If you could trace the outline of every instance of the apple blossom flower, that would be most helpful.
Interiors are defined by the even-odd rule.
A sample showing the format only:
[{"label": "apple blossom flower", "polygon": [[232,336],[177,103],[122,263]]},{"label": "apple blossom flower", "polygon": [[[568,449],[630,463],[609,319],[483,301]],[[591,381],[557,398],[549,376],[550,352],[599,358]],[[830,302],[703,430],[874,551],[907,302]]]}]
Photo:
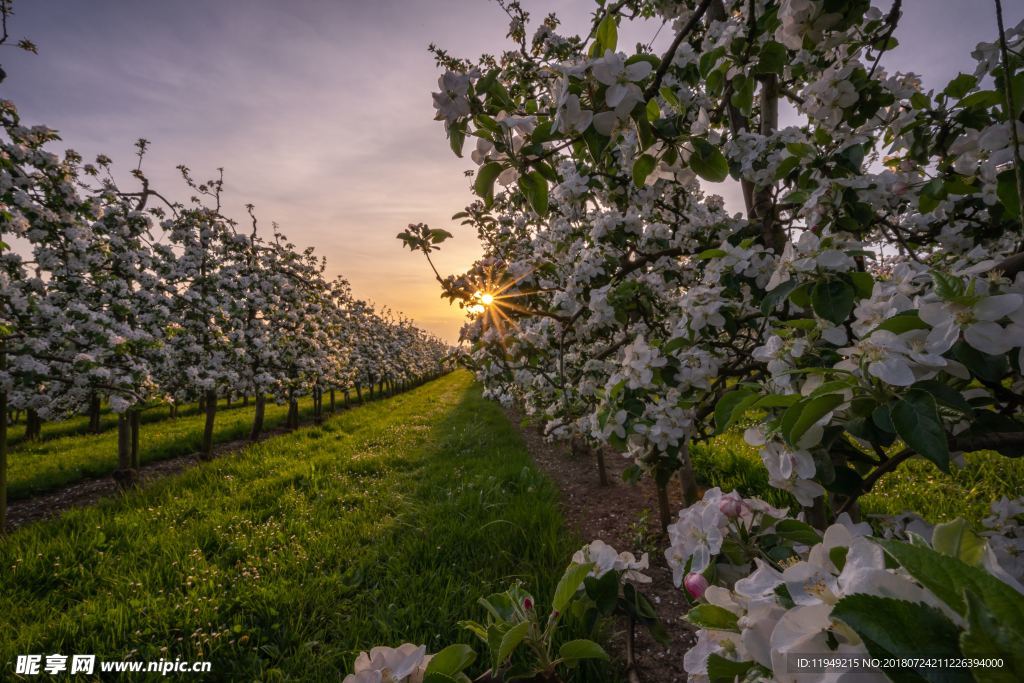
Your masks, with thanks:
[{"label": "apple blossom flower", "polygon": [[648,554],[644,553],[639,560],[631,553],[627,552],[619,553],[609,545],[599,539],[593,541],[579,550],[573,555],[572,562],[576,564],[594,563],[594,567],[588,575],[599,578],[611,571],[621,572],[624,580],[639,583],[649,583],[652,579],[641,572],[649,568]]},{"label": "apple blossom flower", "polygon": [[642,100],[643,94],[639,87],[634,83],[644,79],[652,72],[652,65],[646,61],[638,61],[627,65],[621,54],[606,50],[603,56],[594,60],[591,64],[591,72],[596,80],[607,87],[605,94],[605,100],[608,107],[615,110],[621,106],[629,109]]},{"label": "apple blossom flower", "polygon": [[437,111],[436,120],[443,120],[449,125],[461,118],[470,114],[470,105],[467,96],[470,79],[470,75],[448,71],[438,79],[439,92],[432,93],[434,106]]},{"label": "apple blossom flower", "polygon": [[373,648],[368,652],[361,652],[355,660],[353,673],[347,676],[342,683],[422,683],[427,665],[431,659],[431,655],[426,655],[426,647],[407,643],[395,648],[378,646]]}]

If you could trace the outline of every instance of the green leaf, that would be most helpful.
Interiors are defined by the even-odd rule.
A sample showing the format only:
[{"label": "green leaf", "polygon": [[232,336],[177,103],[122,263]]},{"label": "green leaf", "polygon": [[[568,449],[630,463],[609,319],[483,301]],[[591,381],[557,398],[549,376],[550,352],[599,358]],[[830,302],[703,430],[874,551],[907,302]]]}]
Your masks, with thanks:
[{"label": "green leaf", "polygon": [[489,652],[491,659],[491,667],[493,671],[499,668],[500,662],[498,659],[498,654],[501,648],[502,639],[508,628],[496,624],[489,624],[487,631],[487,640]]},{"label": "green leaf", "polygon": [[[854,593],[843,598],[833,607],[831,616],[844,622],[861,637],[871,655],[878,658],[905,657],[911,658],[940,657],[956,658],[960,656],[959,629],[940,610],[926,605],[893,598]],[[941,669],[922,667],[917,669],[899,668],[882,668],[887,676],[896,683],[925,680],[938,682],[967,683],[972,680],[969,670],[948,668]]]},{"label": "green leaf", "polygon": [[855,291],[851,285],[841,280],[832,280],[815,284],[811,293],[811,304],[814,311],[817,315],[837,325],[841,324],[848,318],[854,307],[855,301]]},{"label": "green leaf", "polygon": [[744,414],[746,410],[758,400],[759,396],[751,390],[740,389],[724,394],[715,405],[714,416],[717,434],[721,434]]},{"label": "green leaf", "polygon": [[595,604],[602,614],[609,615],[613,612],[619,595],[619,575],[615,572],[609,571],[599,578],[589,576],[585,578],[584,584],[587,595]]},{"label": "green leaf", "polygon": [[816,422],[845,401],[843,394],[826,394],[792,405],[785,413],[783,419],[783,429],[786,440],[792,445],[796,446],[804,435]]},{"label": "green leaf", "polygon": [[965,291],[965,286],[962,279],[958,277],[946,274],[936,270],[931,272],[935,287],[936,294],[943,300],[954,300],[964,295]]},{"label": "green leaf", "polygon": [[702,628],[739,632],[737,615],[727,609],[711,604],[701,604],[687,612],[685,618],[690,622]]},{"label": "green leaf", "polygon": [[774,41],[768,41],[762,47],[758,56],[758,61],[754,69],[755,73],[762,74],[774,74],[781,75],[784,67],[788,60],[788,51],[784,45]]},{"label": "green leaf", "polygon": [[808,524],[795,519],[784,519],[775,524],[775,534],[787,540],[806,545],[814,545],[821,542],[821,534]]},{"label": "green leaf", "polygon": [[573,563],[568,567],[559,581],[555,591],[552,603],[553,609],[561,613],[583,583],[584,579],[594,567],[594,563],[578,564]]},{"label": "green leaf", "polygon": [[989,608],[998,621],[1017,635],[1018,642],[1024,642],[1024,596],[983,569],[968,565],[958,559],[943,555],[930,548],[891,540],[878,540],[879,544],[917,581],[957,613],[966,617],[968,607],[963,596],[965,589],[975,593]]},{"label": "green leaf", "polygon": [[929,329],[929,326],[921,320],[916,310],[898,314],[884,321],[872,331],[883,330],[899,334],[918,329]]},{"label": "green leaf", "polygon": [[559,650],[559,655],[561,659],[568,661],[576,661],[586,659],[593,659],[608,660],[609,656],[600,645],[590,640],[584,639],[578,639],[564,643]]},{"label": "green leaf", "polygon": [[486,644],[488,642],[487,629],[480,623],[470,620],[464,620],[459,622],[458,621],[458,626],[469,631]]},{"label": "green leaf", "polygon": [[1022,647],[1021,635],[1009,629],[995,617],[990,609],[976,593],[966,588],[963,595],[967,606],[967,629],[960,637],[960,648],[965,657],[983,659],[1002,659],[1003,665],[999,667],[979,667],[971,670],[977,683],[1018,683],[1024,679],[1024,647]]},{"label": "green leaf", "polygon": [[460,683],[459,680],[451,676],[437,672],[430,673],[426,673],[423,679],[423,683]]},{"label": "green leaf", "polygon": [[652,122],[657,121],[660,117],[661,112],[656,98],[651,98],[645,107],[647,119]]},{"label": "green leaf", "polygon": [[532,171],[519,177],[518,183],[532,209],[540,216],[546,216],[548,209],[548,185],[547,181],[542,174],[536,171]]},{"label": "green leaf", "polygon": [[960,100],[959,105],[964,108],[977,107],[987,108],[1001,104],[1003,99],[1001,94],[994,90],[982,90],[970,94]]},{"label": "green leaf", "polygon": [[959,99],[965,96],[977,83],[977,78],[973,75],[961,73],[949,83],[943,92],[948,96],[954,99]]},{"label": "green leaf", "polygon": [[911,388],[924,390],[933,396],[938,404],[948,407],[968,415],[973,415],[974,411],[971,405],[958,390],[947,384],[936,380],[925,380],[914,383]]},{"label": "green leaf", "polygon": [[639,188],[643,187],[648,176],[653,172],[657,165],[657,160],[651,154],[643,154],[635,160],[632,171],[632,175],[635,186]]},{"label": "green leaf", "polygon": [[897,433],[908,446],[924,457],[930,460],[945,472],[949,472],[949,453],[947,437],[938,412],[935,400],[930,394],[919,389],[911,389],[905,396],[895,403],[891,410],[891,417]]},{"label": "green leaf", "polygon": [[849,551],[849,547],[837,546],[831,549],[828,554],[830,560],[841,573],[845,565],[847,556]]},{"label": "green leaf", "polygon": [[725,682],[730,683],[736,680],[743,680],[750,668],[754,666],[754,661],[747,661],[739,662],[727,659],[716,653],[711,653],[707,660],[707,671],[709,680],[713,683]]},{"label": "green leaf", "polygon": [[481,167],[478,171],[474,184],[474,192],[484,200],[486,206],[489,207],[493,204],[494,196],[494,184],[497,178],[504,169],[503,165],[498,162],[489,162]]},{"label": "green leaf", "polygon": [[1006,213],[1007,217],[1012,218],[1018,218],[1020,211],[1020,206],[1014,169],[1010,169],[1002,172],[997,177],[997,189],[996,194]]},{"label": "green leaf", "polygon": [[762,397],[755,402],[752,407],[757,408],[778,408],[780,407],[787,408],[800,400],[800,396],[796,394],[771,394]]},{"label": "green leaf", "polygon": [[984,540],[972,531],[965,520],[960,517],[950,522],[939,524],[934,527],[931,542],[934,550],[945,555],[956,558],[972,566],[980,566],[987,546]]},{"label": "green leaf", "polygon": [[694,150],[689,159],[689,165],[698,176],[710,182],[722,182],[728,175],[728,162],[720,150],[701,138],[693,138],[692,142]]},{"label": "green leaf", "polygon": [[854,287],[857,299],[869,298],[873,294],[874,279],[870,273],[857,271],[854,271],[847,274]]},{"label": "green leaf", "polygon": [[800,286],[799,282],[793,278],[790,279],[780,284],[768,292],[763,298],[760,307],[762,312],[767,315],[774,311],[776,307],[780,304],[795,290]]},{"label": "green leaf", "polygon": [[752,77],[748,78],[741,75],[738,75],[732,79],[733,92],[729,102],[746,116],[749,116],[753,105],[753,99],[756,83],[756,79]]},{"label": "green leaf", "polygon": [[1009,366],[1006,355],[995,356],[984,353],[975,349],[964,342],[958,342],[952,349],[953,357],[967,367],[971,373],[980,379],[989,382],[1000,382],[1009,370]]},{"label": "green leaf", "polygon": [[453,644],[433,655],[426,669],[426,674],[437,673],[451,677],[461,672],[471,665],[476,657],[476,653],[466,644]]},{"label": "green leaf", "polygon": [[774,175],[774,180],[781,180],[789,176],[789,174],[801,164],[801,158],[794,156],[788,156],[781,161],[778,166]]},{"label": "green leaf", "polygon": [[432,229],[429,234],[431,243],[436,244],[441,243],[453,237],[451,233],[442,229]]},{"label": "green leaf", "polygon": [[477,603],[484,607],[487,611],[495,620],[504,622],[512,619],[516,609],[511,598],[507,592],[491,594],[486,598],[480,598]]},{"label": "green leaf", "polygon": [[524,621],[515,625],[505,632],[501,639],[496,661],[499,667],[506,662],[528,633],[531,625],[529,621]]},{"label": "green leaf", "polygon": [[725,53],[725,46],[720,46],[712,50],[702,54],[699,61],[699,72],[702,78],[706,79],[717,64],[719,60]]},{"label": "green leaf", "polygon": [[603,18],[598,27],[596,34],[596,38],[597,42],[600,46],[597,56],[603,56],[605,50],[615,51],[617,46],[617,22],[614,14],[609,13]]},{"label": "green leaf", "polygon": [[465,141],[466,133],[465,124],[458,126],[454,126],[449,128],[448,132],[450,147],[457,157],[461,158]]}]

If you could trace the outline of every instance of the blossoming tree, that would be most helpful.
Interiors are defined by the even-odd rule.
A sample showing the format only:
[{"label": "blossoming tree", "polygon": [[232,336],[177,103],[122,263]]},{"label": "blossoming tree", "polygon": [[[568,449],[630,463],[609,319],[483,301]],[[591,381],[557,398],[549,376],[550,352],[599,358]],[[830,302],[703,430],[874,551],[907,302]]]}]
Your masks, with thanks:
[{"label": "blossoming tree", "polygon": [[[995,617],[971,601],[990,589],[1019,605],[1019,581],[984,554],[919,535],[933,554],[859,539],[857,499],[910,458],[925,458],[947,473],[968,452],[986,449],[1014,458],[1024,453],[1024,309],[1023,26],[1005,29],[998,1],[998,40],[978,47],[964,73],[936,88],[881,66],[882,55],[896,45],[901,2],[883,12],[868,3],[825,0],[646,2],[598,2],[593,22],[578,35],[562,35],[552,14],[530,36],[527,14],[517,2],[498,2],[511,17],[509,51],[472,62],[432,47],[443,73],[433,102],[456,155],[470,148],[479,200],[454,217],[475,228],[485,255],[468,274],[439,278],[446,295],[467,307],[470,362],[495,398],[519,401],[545,421],[549,436],[590,438],[627,454],[663,488],[678,471],[689,508],[671,529],[668,559],[695,587],[714,579],[738,593],[744,571],[762,592],[744,596],[749,602],[707,607],[701,646],[686,666],[696,680],[757,672],[787,679],[782,648],[756,650],[745,643],[755,633],[781,639],[796,619],[816,651],[883,651],[872,629],[902,653],[914,653],[895,616],[945,629],[958,653],[1013,652],[981,622]],[[794,496],[809,526],[763,504],[731,500],[698,499],[689,453],[691,444],[734,427],[755,420],[745,438],[759,450],[771,484]],[[786,562],[798,562],[809,586],[811,566],[847,586],[807,601],[764,579]],[[754,525],[771,531],[774,555],[728,552],[726,521],[743,517],[742,539]],[[645,44],[623,52],[617,37],[623,21],[652,21],[671,29],[660,52]],[[450,234],[419,224],[398,236],[428,258]],[[933,574],[958,563],[968,567],[944,596]],[[725,182],[739,191],[744,211],[734,215],[714,192]],[[885,593],[894,576],[887,562],[903,565],[900,587]],[[943,613],[941,620],[909,606],[919,599]],[[662,524],[670,524],[666,497],[661,494]]]}]

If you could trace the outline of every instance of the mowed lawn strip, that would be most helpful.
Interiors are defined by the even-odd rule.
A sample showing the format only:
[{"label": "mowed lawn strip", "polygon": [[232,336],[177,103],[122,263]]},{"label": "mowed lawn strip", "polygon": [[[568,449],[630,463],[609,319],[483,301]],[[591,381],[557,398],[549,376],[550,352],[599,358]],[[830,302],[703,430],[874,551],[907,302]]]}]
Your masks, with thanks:
[{"label": "mowed lawn strip", "polygon": [[[89,418],[85,415],[74,415],[63,419],[52,421],[44,421],[41,426],[39,440],[44,440],[89,434]],[[153,404],[141,411],[141,423],[145,424],[170,419],[168,404]],[[18,424],[9,425],[8,436],[9,447],[13,449],[26,442],[24,435],[26,429],[24,413],[20,413]],[[100,414],[99,429],[96,433],[100,433],[117,428],[117,414],[103,406]],[[179,417],[187,417],[201,412],[197,403],[188,403],[179,407]],[[239,409],[253,405],[252,401],[246,406],[239,400],[234,401],[230,406],[224,398],[218,402],[218,411]]]},{"label": "mowed lawn strip", "polygon": [[475,600],[520,578],[546,603],[575,545],[564,533],[552,485],[533,469],[519,435],[493,403],[484,400],[469,374],[461,370],[402,395],[339,414],[321,426],[274,438],[98,506],[71,511],[60,518],[21,529],[0,541],[0,603],[4,636],[0,641],[0,679],[12,678],[17,653],[93,653],[104,659],[200,659],[212,661],[216,680],[338,680],[361,650],[376,644],[425,643],[432,652],[453,641],[469,642],[469,634],[456,626],[460,619],[483,617]]},{"label": "mowed lawn strip", "polygon": [[[98,434],[73,434],[69,436],[45,438],[36,442],[21,442],[9,455],[8,482],[8,499],[13,501],[56,490],[83,479],[106,476],[117,468],[117,429],[109,429]],[[144,420],[140,430],[140,462],[146,463],[194,453],[200,449],[205,416],[191,408],[174,420],[166,416],[166,407],[162,407],[164,418],[153,411],[147,411],[144,416],[158,419]],[[226,410],[221,403],[215,421],[214,441],[220,443],[245,438],[249,435],[255,410],[253,403],[244,408],[237,404]],[[271,429],[285,424],[288,405],[267,403],[264,428]],[[300,416],[303,420],[312,415],[312,398],[304,397],[300,402]],[[54,423],[53,427],[59,429],[62,423]]]}]

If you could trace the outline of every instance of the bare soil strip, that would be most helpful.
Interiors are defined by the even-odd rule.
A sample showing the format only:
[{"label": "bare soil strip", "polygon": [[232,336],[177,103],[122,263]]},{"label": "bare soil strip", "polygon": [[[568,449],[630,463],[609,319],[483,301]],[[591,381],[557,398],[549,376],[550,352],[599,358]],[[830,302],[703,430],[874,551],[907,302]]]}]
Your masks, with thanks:
[{"label": "bare soil strip", "polygon": [[[622,473],[630,461],[616,454],[606,455],[606,463],[609,485],[600,486],[596,463],[590,456],[574,455],[565,444],[553,444],[545,441],[536,428],[521,426],[522,436],[538,468],[554,482],[560,491],[562,511],[567,523],[585,542],[599,538],[620,551],[649,552],[651,568],[647,573],[654,581],[640,588],[654,603],[671,639],[667,646],[661,645],[652,639],[642,627],[637,629],[635,653],[636,671],[642,683],[670,683],[687,680],[682,664],[684,652],[694,643],[693,632],[683,617],[689,607],[684,591],[673,586],[672,574],[662,553],[668,541],[662,536],[658,522],[656,489],[649,477],[634,485],[622,481]],[[611,643],[614,657],[626,662],[626,624],[624,620],[616,630]],[[674,511],[680,509],[682,497],[678,486],[670,487],[670,502]],[[514,409],[505,412],[514,424],[523,425],[523,415]],[[644,519],[641,512],[646,509],[648,513]]]}]

